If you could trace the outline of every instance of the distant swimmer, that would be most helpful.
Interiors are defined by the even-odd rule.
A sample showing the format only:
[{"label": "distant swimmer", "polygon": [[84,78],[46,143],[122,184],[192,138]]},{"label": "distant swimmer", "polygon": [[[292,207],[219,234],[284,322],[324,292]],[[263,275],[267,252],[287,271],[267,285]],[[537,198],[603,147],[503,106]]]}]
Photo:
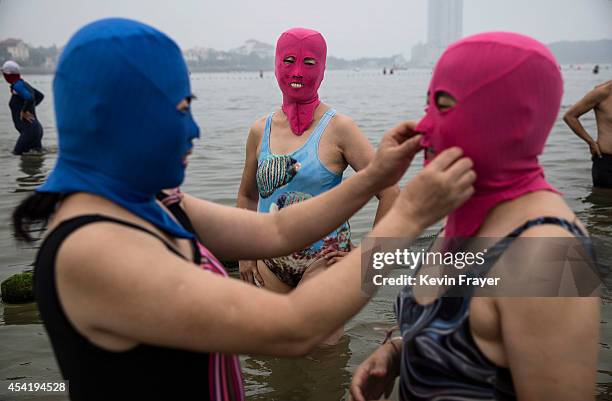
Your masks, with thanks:
[{"label": "distant swimmer", "polygon": [[[564,120],[573,131],[577,135],[589,145],[593,160],[592,173],[593,185],[596,187],[612,188],[612,80],[595,87],[565,113]],[[592,136],[588,133],[580,122],[578,118],[592,109],[594,110],[597,124],[597,140],[593,140]]]},{"label": "distant swimmer", "polygon": [[593,70],[593,74],[597,74],[599,73],[599,69],[600,69],[599,65],[595,65]]},{"label": "distant swimmer", "polygon": [[387,71],[385,66],[383,69],[383,75],[386,75]]},{"label": "distant swimmer", "polygon": [[259,73],[259,77],[262,78],[263,78],[263,70],[260,70]]},{"label": "distant swimmer", "polygon": [[18,155],[31,151],[42,151],[42,146],[41,141],[43,134],[43,128],[36,116],[35,107],[43,100],[44,95],[21,78],[20,71],[20,66],[14,61],[9,60],[4,63],[2,67],[2,72],[5,79],[10,85],[11,96],[9,104],[15,128],[20,134],[13,150],[13,154]]},{"label": "distant swimmer", "polygon": [[394,74],[394,70],[392,67],[389,72],[390,75],[393,75]]}]

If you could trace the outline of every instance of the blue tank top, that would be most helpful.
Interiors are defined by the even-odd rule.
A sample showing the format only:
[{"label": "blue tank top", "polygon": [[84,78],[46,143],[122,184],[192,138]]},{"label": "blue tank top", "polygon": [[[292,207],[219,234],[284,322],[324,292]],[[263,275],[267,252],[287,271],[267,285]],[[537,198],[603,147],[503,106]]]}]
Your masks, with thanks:
[{"label": "blue tank top", "polygon": [[[256,178],[259,195],[258,211],[265,213],[277,211],[292,204],[300,202],[327,191],[339,184],[342,180],[343,176],[330,171],[320,160],[318,152],[320,140],[327,126],[336,113],[335,109],[329,109],[321,118],[317,125],[304,144],[293,153],[280,155],[272,153],[270,146],[270,136],[272,119],[273,115],[268,116],[258,158],[258,165]],[[296,286],[308,265],[328,252],[339,250],[346,251],[350,250],[350,229],[347,222],[325,237],[308,247],[285,257],[264,260],[267,266],[285,283],[292,286]],[[301,164],[298,170],[296,163]]]}]

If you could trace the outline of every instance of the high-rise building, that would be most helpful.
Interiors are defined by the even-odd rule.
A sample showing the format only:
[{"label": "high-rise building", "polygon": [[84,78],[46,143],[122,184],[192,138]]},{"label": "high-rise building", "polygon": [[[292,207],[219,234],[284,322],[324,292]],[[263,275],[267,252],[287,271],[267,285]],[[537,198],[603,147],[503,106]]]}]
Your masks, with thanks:
[{"label": "high-rise building", "polygon": [[463,0],[429,0],[428,7],[428,27],[427,44],[418,43],[412,50],[412,62],[417,65],[429,66],[434,64],[447,46],[452,43],[461,38],[463,34]]},{"label": "high-rise building", "polygon": [[463,0],[429,0],[428,9],[428,44],[432,46],[445,48],[451,43],[462,37],[463,23]]}]

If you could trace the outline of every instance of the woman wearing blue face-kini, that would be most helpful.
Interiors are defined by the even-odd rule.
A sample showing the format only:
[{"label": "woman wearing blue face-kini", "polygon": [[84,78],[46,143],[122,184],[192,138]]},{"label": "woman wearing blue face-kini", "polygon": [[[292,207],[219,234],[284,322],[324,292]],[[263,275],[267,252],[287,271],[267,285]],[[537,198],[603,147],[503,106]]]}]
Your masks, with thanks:
[{"label": "woman wearing blue face-kini", "polygon": [[[146,400],[242,400],[244,396],[236,354],[249,353],[285,356],[303,355],[362,308],[368,300],[361,292],[360,250],[356,249],[341,261],[289,295],[272,294],[241,282],[197,267],[203,258],[218,266],[215,256],[230,260],[267,258],[287,254],[312,242],[333,230],[384,188],[396,183],[406,170],[418,148],[420,137],[414,135],[408,122],[388,131],[372,164],[327,193],[269,215],[205,202],[185,194],[181,202],[185,212],[182,227],[155,196],[164,188],[178,187],[184,179],[187,156],[200,132],[189,110],[191,95],[187,68],[176,44],[164,34],[146,25],[126,19],[105,19],[85,26],[71,38],[60,58],[53,86],[60,155],[46,183],[17,207],[13,215],[16,237],[29,241],[28,225],[51,219],[35,263],[35,292],[41,316],[73,400],[141,399]],[[413,238],[471,195],[473,178],[471,163],[455,148],[441,154],[407,185],[386,217],[378,223],[371,235]],[[205,247],[196,247],[197,238]]]}]

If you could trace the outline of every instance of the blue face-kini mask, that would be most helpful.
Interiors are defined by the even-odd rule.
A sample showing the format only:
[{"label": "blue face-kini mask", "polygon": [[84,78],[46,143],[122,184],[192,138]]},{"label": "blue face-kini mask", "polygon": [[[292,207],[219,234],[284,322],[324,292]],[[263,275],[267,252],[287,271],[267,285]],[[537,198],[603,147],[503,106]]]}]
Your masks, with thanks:
[{"label": "blue face-kini mask", "polygon": [[56,165],[47,180],[37,191],[61,193],[84,192],[99,195],[114,202],[173,236],[187,238],[194,237],[168,216],[155,200],[155,196],[161,189],[178,187],[184,179],[183,159],[192,146],[192,140],[199,137],[199,129],[189,111],[177,111],[177,103],[191,95],[188,71],[178,46],[167,36],[151,27],[135,21],[123,19],[103,19],[85,26],[70,39],[60,58],[53,84],[54,100],[59,142],[59,155]]}]

